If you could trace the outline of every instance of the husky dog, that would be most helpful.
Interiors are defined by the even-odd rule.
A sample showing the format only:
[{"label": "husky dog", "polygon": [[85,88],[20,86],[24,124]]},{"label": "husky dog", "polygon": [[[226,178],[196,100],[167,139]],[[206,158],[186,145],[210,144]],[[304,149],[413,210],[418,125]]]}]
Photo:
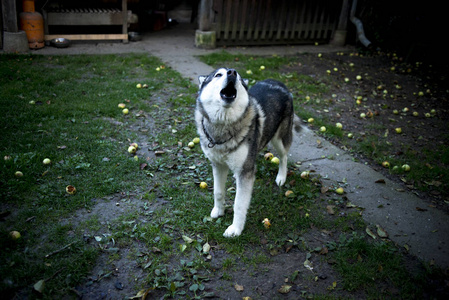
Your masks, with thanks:
[{"label": "husky dog", "polygon": [[281,186],[285,183],[287,175],[287,156],[292,140],[292,127],[294,115],[293,109],[292,96],[284,84],[270,79],[259,82],[248,90],[248,81],[243,79],[234,69],[220,68],[206,76],[199,76],[200,87],[196,103],[195,120],[201,143],[202,150],[211,162],[213,170],[214,184],[214,206],[211,212],[211,218],[217,218],[224,215],[225,209],[225,185],[229,169],[233,172],[236,179],[236,198],[235,196],[233,222],[224,233],[225,237],[239,236],[244,228],[248,208],[250,204],[255,176],[257,155],[270,141],[280,158],[279,169],[276,179],[277,186]]}]

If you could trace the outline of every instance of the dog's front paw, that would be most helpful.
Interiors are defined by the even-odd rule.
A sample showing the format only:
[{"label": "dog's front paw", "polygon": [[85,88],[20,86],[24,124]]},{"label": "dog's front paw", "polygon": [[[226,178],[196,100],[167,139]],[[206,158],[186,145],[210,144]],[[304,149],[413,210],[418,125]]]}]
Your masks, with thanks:
[{"label": "dog's front paw", "polygon": [[276,178],[276,180],[275,180],[277,185],[280,186],[284,185],[284,184],[286,181],[286,176],[279,174],[278,174]]},{"label": "dog's front paw", "polygon": [[221,209],[217,207],[216,208],[215,206],[211,212],[210,216],[213,218],[217,218],[224,215],[224,209]]},{"label": "dog's front paw", "polygon": [[243,230],[243,228],[239,228],[239,227],[233,224],[229,226],[224,233],[223,236],[226,237],[230,238],[231,237],[235,237],[240,236]]}]

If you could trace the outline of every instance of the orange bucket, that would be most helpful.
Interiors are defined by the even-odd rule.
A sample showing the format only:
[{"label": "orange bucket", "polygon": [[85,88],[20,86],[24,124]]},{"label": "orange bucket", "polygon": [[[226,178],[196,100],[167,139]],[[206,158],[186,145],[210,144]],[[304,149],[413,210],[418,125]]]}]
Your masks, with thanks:
[{"label": "orange bucket", "polygon": [[19,14],[20,22],[20,26],[21,30],[25,31],[27,36],[28,41],[30,49],[38,49],[44,47],[44,23],[42,15],[38,12],[35,11],[34,0],[23,0],[23,12]]}]

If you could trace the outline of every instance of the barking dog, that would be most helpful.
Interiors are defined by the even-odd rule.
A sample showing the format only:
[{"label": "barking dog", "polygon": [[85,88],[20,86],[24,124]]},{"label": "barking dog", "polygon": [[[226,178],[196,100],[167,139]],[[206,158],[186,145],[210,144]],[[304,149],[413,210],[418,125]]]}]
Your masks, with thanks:
[{"label": "barking dog", "polygon": [[250,204],[255,176],[257,155],[270,141],[280,158],[279,169],[275,182],[280,186],[285,183],[287,174],[287,156],[292,140],[292,128],[294,115],[292,97],[285,85],[280,82],[269,79],[257,83],[248,90],[248,83],[233,69],[220,68],[208,75],[199,77],[200,85],[195,114],[195,120],[201,143],[202,150],[211,162],[213,170],[214,182],[214,206],[211,212],[211,217],[216,218],[224,215],[225,209],[225,187],[228,171],[232,171],[236,179],[236,195],[234,205],[233,223],[224,232],[225,237],[239,236],[243,231],[246,220],[246,215]]}]

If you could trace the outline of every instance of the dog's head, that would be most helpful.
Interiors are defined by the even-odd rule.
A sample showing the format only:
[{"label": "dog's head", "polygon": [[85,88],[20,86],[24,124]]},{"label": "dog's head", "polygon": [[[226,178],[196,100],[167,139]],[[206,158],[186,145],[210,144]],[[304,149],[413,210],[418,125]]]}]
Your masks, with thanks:
[{"label": "dog's head", "polygon": [[235,69],[220,68],[206,76],[199,76],[200,90],[200,99],[204,101],[209,101],[215,105],[220,105],[224,107],[230,107],[243,98],[247,98],[248,81],[241,78],[241,77]]}]

